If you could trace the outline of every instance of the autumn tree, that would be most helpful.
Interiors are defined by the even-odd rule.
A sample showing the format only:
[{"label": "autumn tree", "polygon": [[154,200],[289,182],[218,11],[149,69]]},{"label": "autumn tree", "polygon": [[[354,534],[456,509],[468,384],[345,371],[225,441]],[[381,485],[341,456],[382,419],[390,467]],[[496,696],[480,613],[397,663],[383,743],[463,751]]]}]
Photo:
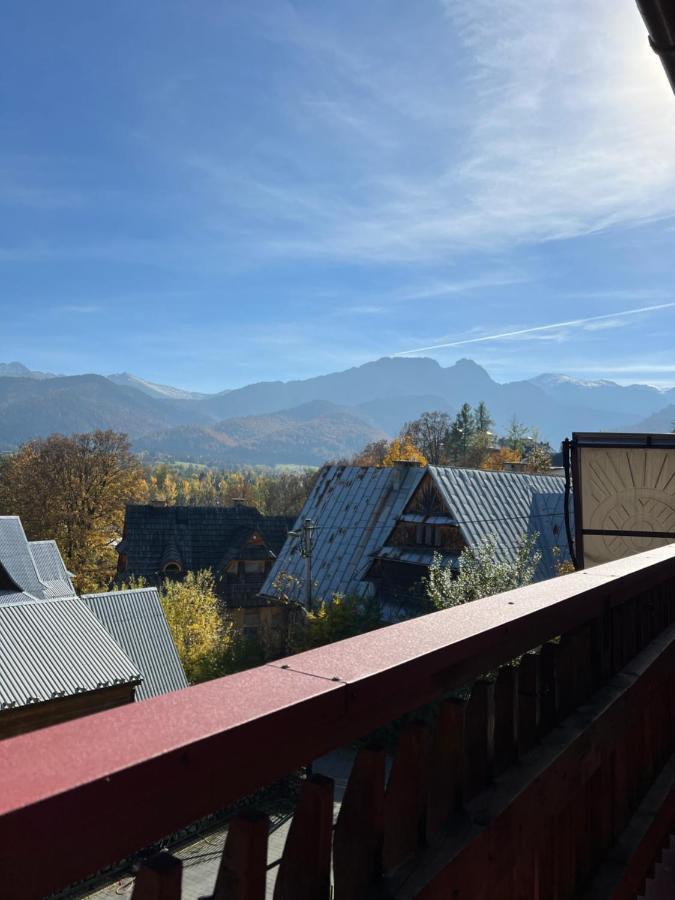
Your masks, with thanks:
[{"label": "autumn tree", "polygon": [[130,449],[127,436],[109,430],[68,436],[55,435],[26,443],[3,466],[0,475],[0,512],[20,516],[29,540],[55,539],[67,565],[75,575],[76,587],[82,592],[107,586],[115,573],[117,557],[114,547],[121,536],[126,504],[144,499],[148,495],[142,468]]},{"label": "autumn tree", "polygon": [[351,459],[350,464],[364,466],[382,466],[384,463],[384,459],[388,452],[390,442],[385,438],[379,440],[370,442],[358,453]]},{"label": "autumn tree", "polygon": [[386,467],[394,466],[398,462],[403,461],[414,462],[420,465],[427,465],[427,461],[424,456],[408,437],[402,437],[393,439],[389,445],[387,452],[383,460],[382,465]]},{"label": "autumn tree", "polygon": [[439,411],[424,412],[416,419],[405,424],[401,430],[401,437],[410,441],[426,459],[432,465],[441,465],[446,462],[452,422],[450,417],[447,413]]},{"label": "autumn tree", "polygon": [[160,594],[163,610],[179,655],[189,681],[194,683],[218,677],[228,670],[228,656],[232,653],[236,635],[233,625],[220,615],[213,574],[207,570],[197,572],[188,572],[182,580],[165,580],[161,587]]}]

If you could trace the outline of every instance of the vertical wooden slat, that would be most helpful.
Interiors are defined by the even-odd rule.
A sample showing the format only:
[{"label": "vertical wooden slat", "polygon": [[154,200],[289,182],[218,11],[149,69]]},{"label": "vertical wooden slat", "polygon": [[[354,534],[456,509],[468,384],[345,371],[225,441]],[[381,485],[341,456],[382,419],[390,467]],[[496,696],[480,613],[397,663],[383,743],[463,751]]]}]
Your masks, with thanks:
[{"label": "vertical wooden slat", "polygon": [[385,770],[386,755],[384,748],[363,748],[358,752],[346,787],[334,833],[333,854],[334,900],[358,900],[369,895],[381,874],[384,826]]},{"label": "vertical wooden slat", "polygon": [[144,862],[136,875],[132,897],[132,900],[181,900],[182,867],[181,861],[167,852],[161,852]]},{"label": "vertical wooden slat", "polygon": [[486,786],[492,775],[492,769],[494,745],[494,684],[483,680],[475,681],[465,712],[465,797],[470,798]]},{"label": "vertical wooden slat", "polygon": [[534,745],[539,731],[540,707],[540,661],[538,653],[528,653],[523,656],[520,661],[518,676],[518,750],[521,754],[526,752]]},{"label": "vertical wooden slat", "polygon": [[413,855],[424,840],[426,794],[430,740],[430,728],[425,723],[413,722],[403,727],[395,753],[385,795],[385,813],[383,859],[384,872],[391,872]]},{"label": "vertical wooden slat", "polygon": [[444,827],[461,806],[464,774],[464,722],[465,702],[455,699],[446,699],[440,704],[429,757],[429,772],[427,798],[427,832],[431,837]]},{"label": "vertical wooden slat", "polygon": [[562,636],[558,645],[555,660],[557,691],[557,719],[563,719],[571,713],[576,704],[576,662],[575,658],[576,642],[574,633],[569,633]]},{"label": "vertical wooden slat", "polygon": [[501,772],[515,761],[517,754],[518,698],[518,670],[515,666],[505,665],[499,671],[494,690],[494,774]]},{"label": "vertical wooden slat", "polygon": [[331,845],[333,817],[333,779],[314,774],[303,786],[295,813],[290,826],[275,885],[274,900],[329,900],[330,890]]},{"label": "vertical wooden slat", "polygon": [[212,900],[264,900],[266,884],[269,820],[267,816],[254,810],[242,812],[230,820],[225,844]]},{"label": "vertical wooden slat", "polygon": [[540,724],[540,735],[547,733],[556,723],[558,719],[558,692],[557,669],[558,644],[550,641],[542,645],[539,657],[540,661],[540,691],[541,701]]}]

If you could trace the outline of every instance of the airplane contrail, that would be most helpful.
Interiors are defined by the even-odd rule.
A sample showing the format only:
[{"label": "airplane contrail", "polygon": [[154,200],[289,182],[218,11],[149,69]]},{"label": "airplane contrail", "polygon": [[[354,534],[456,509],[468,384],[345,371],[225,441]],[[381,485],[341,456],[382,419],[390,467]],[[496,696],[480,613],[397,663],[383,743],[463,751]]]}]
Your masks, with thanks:
[{"label": "airplane contrail", "polygon": [[414,353],[424,352],[444,348],[455,347],[475,343],[493,341],[522,335],[565,327],[582,325],[591,322],[655,311],[675,307],[675,301],[662,304],[638,308],[611,313],[543,325],[535,326],[523,329],[495,334],[426,346],[394,353],[393,356],[402,356]]}]

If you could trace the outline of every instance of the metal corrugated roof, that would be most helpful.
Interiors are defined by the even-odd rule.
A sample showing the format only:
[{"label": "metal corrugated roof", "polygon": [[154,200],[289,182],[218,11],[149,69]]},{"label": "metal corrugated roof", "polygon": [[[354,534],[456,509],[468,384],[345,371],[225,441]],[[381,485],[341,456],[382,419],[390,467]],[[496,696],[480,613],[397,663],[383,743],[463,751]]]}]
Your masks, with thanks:
[{"label": "metal corrugated roof", "polygon": [[[295,526],[298,531],[306,518],[311,518],[316,526],[312,540],[312,568],[313,594],[318,599],[330,599],[335,593],[363,595],[372,588],[362,580],[371,562],[371,557],[382,545],[401,513],[410,495],[421,479],[425,470],[416,466],[383,468],[346,466],[328,466],[323,468]],[[300,553],[297,539],[288,537],[260,593],[272,597],[278,595],[274,583],[280,574],[290,575],[299,582],[291,593],[296,600],[301,598],[304,579],[305,562]]]},{"label": "metal corrugated roof", "polygon": [[18,516],[0,516],[0,563],[18,588],[36,597],[43,597],[49,595],[46,585],[39,578],[34,559],[30,552],[21,521]]},{"label": "metal corrugated roof", "polygon": [[[567,561],[569,557],[564,525],[564,477],[430,466],[429,471],[447,507],[460,526],[467,545],[476,547],[490,538],[494,539],[499,560],[513,560],[519,539],[523,536],[537,534],[536,548],[543,556],[535,574],[535,581],[556,576],[556,560]],[[554,548],[558,548],[559,556],[554,555]]]},{"label": "metal corrugated roof", "polygon": [[143,683],[136,689],[136,699],[140,700],[188,687],[188,683],[161,606],[159,594],[155,588],[142,589],[83,595],[82,599],[138,667],[143,675]]},{"label": "metal corrugated roof", "polygon": [[61,597],[74,596],[76,593],[56,543],[54,540],[30,541],[28,546],[40,579],[47,589],[47,594],[52,597]]},{"label": "metal corrugated roof", "polygon": [[8,594],[0,605],[0,703],[20,706],[108,686],[118,683],[139,682],[141,678],[138,668],[124,653],[85,604],[77,597],[46,600],[36,599],[24,594],[14,594],[10,601]]}]

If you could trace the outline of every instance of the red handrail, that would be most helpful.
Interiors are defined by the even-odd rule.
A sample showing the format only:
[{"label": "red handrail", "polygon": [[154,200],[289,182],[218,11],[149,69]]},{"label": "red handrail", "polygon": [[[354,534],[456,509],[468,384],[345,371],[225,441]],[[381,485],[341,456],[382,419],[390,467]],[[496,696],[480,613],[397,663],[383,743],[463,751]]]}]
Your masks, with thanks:
[{"label": "red handrail", "polygon": [[675,546],[671,546],[413,620],[172,694],[69,722],[0,742],[0,874],[4,895],[16,898],[41,897],[127,855],[269,783],[330,750],[372,730],[498,664],[602,614],[607,608],[652,587],[675,580]]}]

